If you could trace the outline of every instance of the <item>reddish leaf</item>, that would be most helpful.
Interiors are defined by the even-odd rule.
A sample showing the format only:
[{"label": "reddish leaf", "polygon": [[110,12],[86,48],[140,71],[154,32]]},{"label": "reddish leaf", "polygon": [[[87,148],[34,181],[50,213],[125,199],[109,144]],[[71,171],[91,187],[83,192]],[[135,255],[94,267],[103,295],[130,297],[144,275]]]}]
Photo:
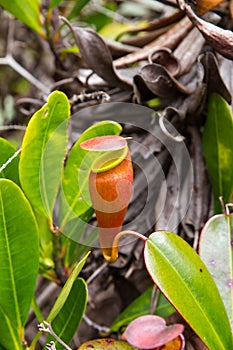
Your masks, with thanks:
[{"label": "reddish leaf", "polygon": [[137,347],[141,349],[153,349],[162,346],[171,341],[177,337],[183,332],[184,326],[181,324],[175,324],[167,326],[165,320],[159,316],[151,315],[145,315],[147,316],[142,316],[136,319],[130,323],[126,329],[125,333],[125,337],[128,342],[132,345]]}]

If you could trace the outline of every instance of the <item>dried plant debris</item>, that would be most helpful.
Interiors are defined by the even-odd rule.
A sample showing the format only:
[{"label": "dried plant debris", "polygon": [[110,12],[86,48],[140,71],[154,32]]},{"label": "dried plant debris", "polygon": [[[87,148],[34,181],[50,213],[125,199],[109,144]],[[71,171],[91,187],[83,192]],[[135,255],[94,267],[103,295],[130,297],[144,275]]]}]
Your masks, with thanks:
[{"label": "dried plant debris", "polygon": [[181,9],[185,11],[187,15],[192,22],[198,29],[203,35],[208,43],[218,52],[222,54],[225,58],[233,59],[233,32],[230,30],[223,29],[219,27],[200,18],[195,14],[190,5],[189,5],[183,0],[179,0],[179,4]]},{"label": "dried plant debris", "polygon": [[82,58],[88,67],[112,86],[117,86],[123,89],[128,89],[131,87],[129,83],[121,79],[114,70],[111,53],[110,53],[109,49],[102,38],[98,34],[92,30],[87,28],[79,28],[81,27],[75,29],[75,34],[78,46],[80,50]]}]

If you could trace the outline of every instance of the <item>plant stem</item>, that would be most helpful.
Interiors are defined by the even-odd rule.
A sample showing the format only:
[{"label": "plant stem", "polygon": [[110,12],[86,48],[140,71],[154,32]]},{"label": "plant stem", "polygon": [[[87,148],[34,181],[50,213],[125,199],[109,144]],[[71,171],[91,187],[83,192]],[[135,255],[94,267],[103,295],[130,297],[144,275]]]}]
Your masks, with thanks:
[{"label": "plant stem", "polygon": [[49,325],[51,324],[45,321],[44,321],[38,325],[39,332],[40,331],[46,333],[48,333],[60,344],[67,350],[72,350],[69,346],[62,341],[53,330],[51,325]]}]

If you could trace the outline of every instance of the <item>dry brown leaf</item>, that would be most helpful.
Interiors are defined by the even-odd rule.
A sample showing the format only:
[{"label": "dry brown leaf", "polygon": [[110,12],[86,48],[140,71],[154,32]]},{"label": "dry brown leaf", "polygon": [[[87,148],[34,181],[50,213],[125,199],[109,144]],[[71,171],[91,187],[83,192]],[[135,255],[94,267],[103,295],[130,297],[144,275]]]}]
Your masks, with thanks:
[{"label": "dry brown leaf", "polygon": [[230,30],[226,30],[221,28],[198,17],[193,11],[190,5],[189,5],[183,0],[179,0],[179,4],[181,9],[185,10],[186,13],[189,18],[202,34],[205,38],[208,43],[218,52],[229,59],[233,59],[233,32]]}]

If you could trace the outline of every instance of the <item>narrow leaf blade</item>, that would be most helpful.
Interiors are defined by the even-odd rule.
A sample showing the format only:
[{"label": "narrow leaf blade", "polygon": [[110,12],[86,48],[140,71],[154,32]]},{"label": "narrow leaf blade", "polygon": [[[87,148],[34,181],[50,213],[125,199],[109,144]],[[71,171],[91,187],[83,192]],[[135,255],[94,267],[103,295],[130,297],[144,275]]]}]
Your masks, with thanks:
[{"label": "narrow leaf blade", "polygon": [[0,179],[0,271],[0,304],[3,310],[20,333],[26,321],[33,295],[38,272],[39,258],[39,254],[38,231],[36,222],[31,208],[27,200],[19,187],[9,180],[4,179]]},{"label": "narrow leaf blade", "polygon": [[213,217],[207,222],[202,231],[199,246],[199,253],[201,258],[207,267],[213,278],[218,288],[228,314],[233,331],[233,286],[232,279],[233,281],[232,266],[232,243],[233,214],[227,215],[220,214]]},{"label": "narrow leaf blade", "polygon": [[59,313],[63,307],[71,291],[72,287],[80,272],[84,265],[89,254],[88,252],[84,257],[84,258],[79,261],[76,266],[73,270],[65,284],[60,293],[54,305],[47,318],[47,322],[52,322]]},{"label": "narrow leaf blade", "polygon": [[61,92],[55,91],[48,98],[48,102],[38,111],[33,116],[29,123],[23,140],[21,156],[19,166],[20,182],[25,193],[34,208],[47,216],[52,221],[53,210],[59,186],[61,181],[64,158],[65,158],[68,138],[67,131],[70,107],[69,102],[65,94]]},{"label": "narrow leaf blade", "polygon": [[40,17],[40,5],[41,1],[39,0],[28,0],[24,1],[20,0],[9,1],[5,0],[0,0],[0,5],[6,10],[29,27],[37,32],[43,37],[45,36]]},{"label": "narrow leaf blade", "polygon": [[215,200],[215,209],[216,213],[221,213],[221,207],[219,201],[219,197],[222,196],[224,203],[229,203],[233,190],[233,169],[232,165],[233,161],[233,119],[231,109],[224,99],[218,94],[215,93],[210,95],[208,107],[208,114],[205,126],[203,132],[203,148],[209,174],[213,188]]},{"label": "narrow leaf blade", "polygon": [[165,231],[152,233],[146,243],[144,254],[146,266],[153,280],[163,293],[199,336],[210,349],[216,349],[221,350],[233,348],[233,342],[230,324],[227,315],[225,308],[217,288],[208,270],[200,258],[190,246],[185,241],[175,234]]},{"label": "narrow leaf blade", "polygon": [[[66,344],[70,343],[77,329],[82,318],[86,308],[87,298],[87,288],[86,284],[84,280],[79,277],[74,283],[68,296],[62,308],[55,318],[52,324],[53,329],[55,332]],[[56,350],[62,350],[64,347],[56,342]],[[53,339],[49,337],[47,340],[47,343]]]}]

